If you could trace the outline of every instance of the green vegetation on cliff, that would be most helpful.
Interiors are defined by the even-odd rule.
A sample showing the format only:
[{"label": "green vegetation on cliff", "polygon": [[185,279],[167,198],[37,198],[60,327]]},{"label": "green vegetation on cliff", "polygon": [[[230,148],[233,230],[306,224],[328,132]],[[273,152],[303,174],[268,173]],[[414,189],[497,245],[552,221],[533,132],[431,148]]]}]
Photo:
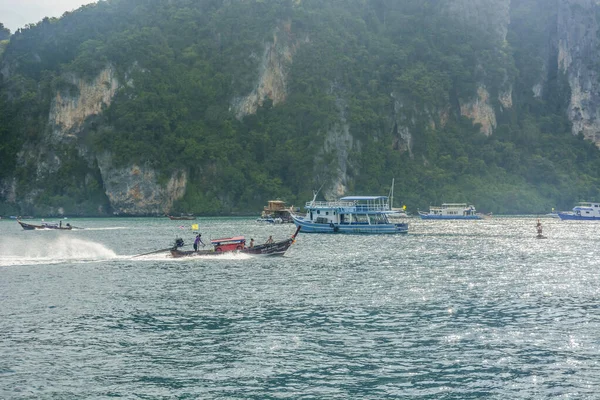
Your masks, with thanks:
[{"label": "green vegetation on cliff", "polygon": [[[337,168],[343,152],[350,193],[386,193],[393,176],[396,180],[396,198],[413,210],[437,203],[471,201],[481,210],[497,213],[541,212],[554,208],[567,209],[577,200],[600,200],[600,153],[594,145],[572,134],[566,111],[570,94],[566,77],[546,62],[547,28],[554,11],[537,0],[528,0],[513,8],[507,42],[488,30],[454,17],[440,1],[282,0],[263,1],[177,0],[109,0],[82,8],[59,19],[47,19],[12,36],[3,56],[4,76],[0,84],[0,180],[17,179],[17,197],[33,196],[33,211],[65,207],[67,212],[93,213],[111,210],[102,187],[102,177],[91,155],[109,151],[118,168],[136,163],[150,166],[161,173],[161,182],[182,168],[188,172],[187,194],[175,204],[175,211],[211,214],[258,210],[270,198],[280,197],[296,204],[304,203],[324,180],[330,186],[339,179]],[[38,171],[39,159],[17,154],[47,142],[54,128],[47,121],[55,93],[77,96],[77,88],[64,76],[77,76],[90,81],[108,66],[114,67],[121,86],[111,104],[101,115],[90,117],[78,138],[52,147],[44,156],[62,159],[56,171]],[[285,75],[284,101],[265,100],[256,112],[236,119],[237,105],[256,88],[268,48]],[[497,129],[488,137],[461,114],[461,106],[475,101],[482,86],[486,88],[497,117]],[[326,146],[327,137],[348,127],[353,146]],[[497,98],[512,87],[513,107],[503,107]],[[535,98],[532,88],[542,79],[547,81],[543,96]]]}]

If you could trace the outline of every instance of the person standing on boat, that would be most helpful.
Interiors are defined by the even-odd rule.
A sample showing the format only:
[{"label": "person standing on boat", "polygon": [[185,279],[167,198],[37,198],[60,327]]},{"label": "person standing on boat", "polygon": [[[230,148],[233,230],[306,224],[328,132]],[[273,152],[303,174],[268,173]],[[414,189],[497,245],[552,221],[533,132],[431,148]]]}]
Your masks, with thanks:
[{"label": "person standing on boat", "polygon": [[205,245],[201,239],[201,235],[199,232],[196,237],[193,245],[194,251],[198,251],[199,244],[202,244],[203,248]]},{"label": "person standing on boat", "polygon": [[538,217],[537,224],[536,224],[538,236],[541,236],[542,234],[542,225]]},{"label": "person standing on boat", "polygon": [[272,244],[274,242],[272,236],[271,234],[265,244]]},{"label": "person standing on boat", "polygon": [[253,248],[254,246],[254,240],[255,239],[251,238],[249,246],[249,248]]}]

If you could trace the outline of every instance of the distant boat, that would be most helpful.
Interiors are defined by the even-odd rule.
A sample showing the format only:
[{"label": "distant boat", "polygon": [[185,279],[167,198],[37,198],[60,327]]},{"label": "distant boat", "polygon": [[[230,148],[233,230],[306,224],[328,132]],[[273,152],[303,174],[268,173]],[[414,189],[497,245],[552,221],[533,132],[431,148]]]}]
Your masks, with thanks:
[{"label": "distant boat", "polygon": [[[292,223],[293,220],[290,214],[290,209],[287,207],[285,202],[281,200],[269,200],[267,204],[263,209],[261,216],[256,222],[282,223]],[[278,217],[282,222],[275,221]]]},{"label": "distant boat", "polygon": [[475,207],[472,205],[468,205],[465,203],[445,203],[440,206],[431,206],[429,213],[419,211],[419,216],[423,219],[454,220],[454,219],[469,220],[477,220],[482,219],[481,215],[476,213]]},{"label": "distant boat", "polygon": [[562,220],[600,220],[600,203],[586,202],[581,202],[571,210],[573,212],[559,212],[558,215]]},{"label": "distant boat", "polygon": [[70,230],[74,228],[68,223],[64,226],[62,226],[62,223],[51,223],[43,222],[39,225],[37,225],[25,223],[19,220],[16,221],[21,225],[24,230],[40,230],[44,229],[65,230]]},{"label": "distant boat", "polygon": [[261,217],[255,220],[258,222],[270,224],[282,224],[284,221],[279,217],[274,218],[272,217]]},{"label": "distant boat", "polygon": [[168,215],[169,219],[174,220],[194,220],[197,218],[194,216],[178,216],[180,217]]},{"label": "distant boat", "polygon": [[392,208],[392,210],[394,213],[396,217],[403,218],[409,218],[410,216],[408,212],[407,213],[405,208]]}]

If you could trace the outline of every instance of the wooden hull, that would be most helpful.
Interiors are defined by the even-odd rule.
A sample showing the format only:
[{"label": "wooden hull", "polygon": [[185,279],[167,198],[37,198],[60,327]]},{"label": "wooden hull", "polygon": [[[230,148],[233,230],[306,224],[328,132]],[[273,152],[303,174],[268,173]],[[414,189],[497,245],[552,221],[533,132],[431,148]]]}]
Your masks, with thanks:
[{"label": "wooden hull", "polygon": [[252,248],[244,248],[240,250],[221,251],[207,250],[196,251],[190,250],[188,251],[176,249],[171,249],[170,251],[172,258],[191,257],[216,256],[233,253],[240,254],[265,255],[274,256],[283,256],[285,253],[293,243],[295,239],[291,238],[286,240],[278,242],[256,246]]},{"label": "wooden hull", "polygon": [[43,226],[39,226],[30,224],[24,223],[20,221],[17,221],[22,227],[24,230],[28,230],[43,229]]}]

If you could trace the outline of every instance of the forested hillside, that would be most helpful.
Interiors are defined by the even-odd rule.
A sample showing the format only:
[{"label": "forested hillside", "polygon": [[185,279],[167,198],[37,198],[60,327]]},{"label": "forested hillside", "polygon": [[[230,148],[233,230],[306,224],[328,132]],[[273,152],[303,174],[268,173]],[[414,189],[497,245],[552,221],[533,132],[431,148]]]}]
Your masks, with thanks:
[{"label": "forested hillside", "polygon": [[575,59],[582,59],[592,81],[600,69],[596,55],[573,56],[574,37],[563,26],[569,17],[597,41],[596,4],[583,0],[553,1],[531,0],[448,0],[110,0],[83,7],[58,19],[47,19],[13,34],[0,57],[0,214],[33,214],[108,215],[113,213],[138,215],[186,212],[205,215],[256,212],[271,198],[282,198],[296,206],[310,199],[312,191],[323,185],[326,198],[346,194],[386,194],[394,177],[396,206],[406,204],[413,211],[444,202],[471,202],[481,211],[499,213],[536,213],[571,208],[575,201],[600,199],[600,156],[593,130],[594,110],[590,105],[595,95],[580,96],[580,86],[596,88],[576,80]]}]

